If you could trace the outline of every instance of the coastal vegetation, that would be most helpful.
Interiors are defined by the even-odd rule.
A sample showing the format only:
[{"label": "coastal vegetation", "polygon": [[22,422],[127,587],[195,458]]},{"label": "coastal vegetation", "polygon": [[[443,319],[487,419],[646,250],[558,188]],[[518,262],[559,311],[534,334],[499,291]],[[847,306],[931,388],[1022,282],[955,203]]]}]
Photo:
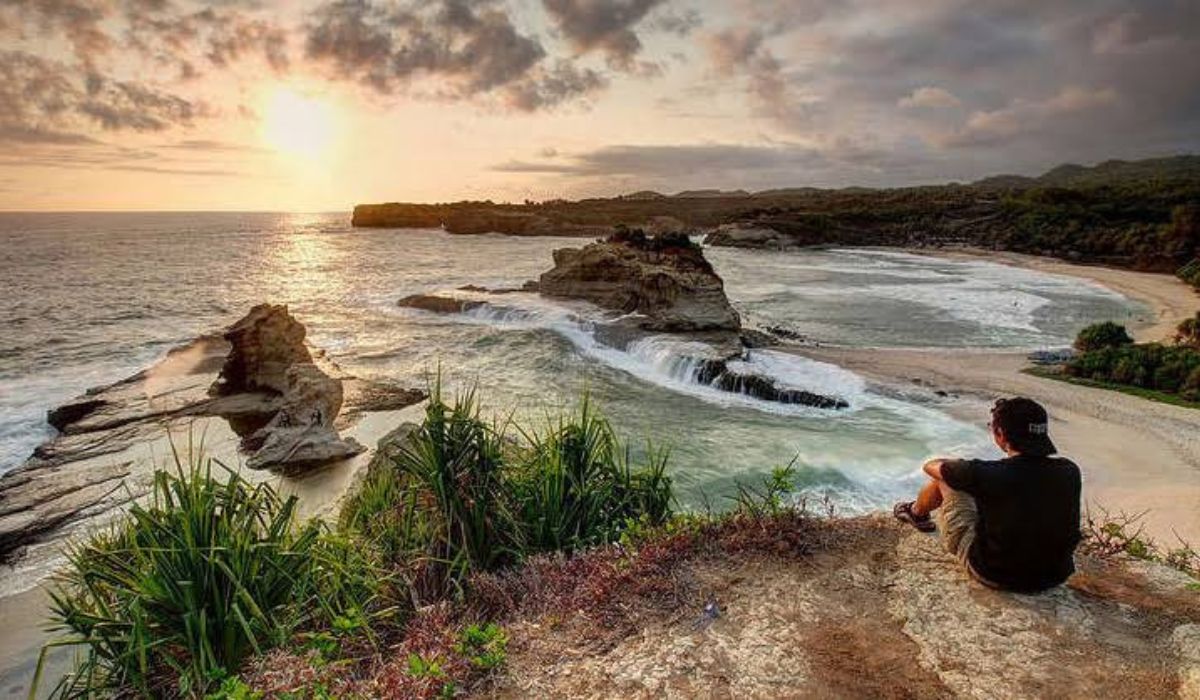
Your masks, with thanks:
[{"label": "coastal vegetation", "polygon": [[396,203],[356,206],[354,226],[441,227],[452,233],[502,232],[517,235],[601,235],[619,225],[696,233],[716,228],[708,240],[710,244],[776,248],[818,245],[922,246],[968,246],[1041,255],[1083,262],[1176,274],[1200,289],[1200,156],[1178,156],[1137,161],[1110,161],[1091,167],[1064,164],[1038,177],[994,176],[973,183],[889,189],[848,188],[835,190],[803,188],[749,192],[682,193],[672,196],[649,193],[614,198],[522,203],[466,202],[425,205]]},{"label": "coastal vegetation", "polygon": [[1079,353],[1064,364],[1062,371],[1067,378],[1092,382],[1132,391],[1148,397],[1177,403],[1200,404],[1200,348],[1195,343],[1196,318],[1180,323],[1176,344],[1151,343],[1135,344],[1122,326],[1109,322],[1095,324],[1081,330],[1074,346]]},{"label": "coastal vegetation", "polygon": [[[99,693],[130,693],[142,696],[234,695],[241,682],[235,677],[248,659],[283,645],[330,661],[376,657],[384,646],[405,637],[418,608],[465,599],[474,576],[511,567],[541,552],[566,552],[618,540],[632,528],[653,528],[670,519],[672,494],[665,452],[647,448],[638,460],[585,396],[575,414],[536,430],[482,420],[473,392],[447,403],[435,387],[423,423],[407,432],[385,459],[374,461],[363,486],[344,507],[337,527],[296,521],[296,498],[281,499],[268,484],[252,484],[224,466],[191,453],[176,456],[174,468],[157,472],[151,501],[132,507],[127,520],[71,550],[68,566],[55,579],[53,619],[65,636],[53,646],[82,646],[81,665],[55,690],[59,697],[84,697]],[[405,657],[410,688],[390,695],[419,695],[454,687],[450,669],[464,677],[496,667],[503,657],[503,633],[483,619],[454,630],[452,643],[436,655],[417,652]]]},{"label": "coastal vegetation", "polygon": [[[513,625],[548,624],[577,640],[612,646],[651,619],[677,618],[702,595],[689,573],[707,562],[850,560],[894,550],[897,533],[883,518],[836,518],[831,503],[818,504],[819,516],[797,494],[795,465],[776,468],[758,484],[741,484],[727,509],[674,513],[665,453],[647,449],[639,461],[585,396],[575,412],[531,429],[484,420],[472,391],[447,402],[435,385],[422,424],[401,426],[382,442],[359,490],[344,504],[336,525],[296,521],[296,499],[282,499],[266,484],[255,485],[190,451],[176,457],[174,470],[157,472],[153,499],[132,507],[129,518],[73,550],[67,568],[55,578],[54,618],[65,637],[52,645],[82,646],[80,667],[55,691],[58,697],[120,696],[221,698],[444,697],[488,689],[509,662]],[[1088,514],[1083,552],[1099,560],[1130,555],[1196,574],[1197,558],[1192,547],[1160,548],[1142,535],[1135,517]],[[723,614],[710,593],[692,629],[702,629]],[[874,675],[854,682],[881,683]]]}]

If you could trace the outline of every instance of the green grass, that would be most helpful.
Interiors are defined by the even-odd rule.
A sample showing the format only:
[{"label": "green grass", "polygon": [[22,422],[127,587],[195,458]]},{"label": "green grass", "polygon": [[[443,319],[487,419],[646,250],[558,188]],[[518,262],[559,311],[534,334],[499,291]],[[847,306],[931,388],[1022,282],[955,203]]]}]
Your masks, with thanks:
[{"label": "green grass", "polygon": [[1040,366],[1024,368],[1023,373],[1038,377],[1077,385],[1110,390],[1162,403],[1193,409],[1200,409],[1200,403],[1189,401],[1175,394],[1134,386],[1101,381],[1068,375],[1058,370]]}]

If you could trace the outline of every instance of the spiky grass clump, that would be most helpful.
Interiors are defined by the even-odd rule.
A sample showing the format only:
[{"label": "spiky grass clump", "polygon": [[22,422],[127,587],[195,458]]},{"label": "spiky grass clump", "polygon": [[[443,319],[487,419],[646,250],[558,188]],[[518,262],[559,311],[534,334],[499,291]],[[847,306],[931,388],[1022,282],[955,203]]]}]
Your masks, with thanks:
[{"label": "spiky grass clump", "polygon": [[[212,460],[196,460],[187,465],[176,456],[175,470],[155,473],[150,504],[134,504],[122,525],[70,550],[67,565],[56,577],[52,597],[52,622],[68,636],[55,644],[83,646],[79,668],[55,690],[60,697],[74,697],[131,691],[143,696],[198,695],[236,670],[243,659],[285,641],[299,627],[314,620],[356,616],[374,604],[379,584],[344,543],[324,537],[319,524],[294,525],[296,499],[281,500],[267,484],[252,485],[220,464],[224,478],[214,478]],[[362,576],[372,576],[369,586]]]},{"label": "spiky grass clump", "polygon": [[515,479],[520,519],[525,535],[525,550],[531,552],[572,550],[599,543],[614,541],[629,521],[644,520],[656,524],[663,523],[670,513],[671,482],[666,473],[667,453],[649,449],[646,465],[634,467],[630,448],[620,442],[609,423],[585,395],[576,414],[552,424],[545,432],[526,434],[530,446]]},{"label": "spiky grass clump", "polygon": [[615,541],[631,521],[655,526],[669,518],[672,495],[666,453],[650,450],[644,464],[636,464],[629,447],[620,441],[611,427],[586,396],[573,415],[550,422],[543,431],[527,431],[509,424],[483,421],[475,394],[469,391],[448,404],[435,384],[423,424],[403,444],[392,459],[375,465],[358,495],[342,511],[342,524],[361,533],[408,578],[415,599],[427,602],[450,593],[463,593],[462,584],[473,572],[493,570],[514,564],[532,554],[548,551],[568,551],[599,543]]}]

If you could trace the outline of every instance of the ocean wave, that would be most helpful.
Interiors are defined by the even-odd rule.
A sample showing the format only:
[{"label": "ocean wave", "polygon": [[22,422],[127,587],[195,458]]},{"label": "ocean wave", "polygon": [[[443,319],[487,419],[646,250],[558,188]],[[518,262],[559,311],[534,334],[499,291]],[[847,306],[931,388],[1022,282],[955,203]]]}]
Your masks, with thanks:
[{"label": "ocean wave", "polygon": [[[450,317],[460,322],[477,323],[512,330],[550,330],[564,337],[583,355],[649,383],[723,407],[743,407],[778,415],[826,416],[835,411],[797,404],[788,404],[760,399],[749,395],[724,390],[702,380],[701,375],[706,361],[723,359],[718,349],[704,342],[670,335],[654,334],[636,339],[623,349],[606,344],[597,337],[600,324],[619,322],[627,317],[613,314],[582,304],[560,304],[532,294],[511,294],[502,301],[492,300]],[[851,411],[866,404],[866,383],[852,372],[830,364],[771,350],[747,350],[741,358],[728,361],[728,367],[739,374],[764,376],[784,388],[800,390],[843,400]],[[458,297],[480,300],[479,295],[467,294]],[[427,312],[413,311],[409,313],[429,317]]]}]

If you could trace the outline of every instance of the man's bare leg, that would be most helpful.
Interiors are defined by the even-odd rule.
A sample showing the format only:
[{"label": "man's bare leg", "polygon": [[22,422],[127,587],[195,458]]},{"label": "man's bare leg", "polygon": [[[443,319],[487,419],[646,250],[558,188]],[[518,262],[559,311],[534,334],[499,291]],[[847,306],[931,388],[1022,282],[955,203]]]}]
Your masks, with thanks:
[{"label": "man's bare leg", "polygon": [[941,482],[932,479],[923,486],[911,508],[912,514],[919,518],[927,517],[934,510],[941,506],[943,499],[941,486]]}]

